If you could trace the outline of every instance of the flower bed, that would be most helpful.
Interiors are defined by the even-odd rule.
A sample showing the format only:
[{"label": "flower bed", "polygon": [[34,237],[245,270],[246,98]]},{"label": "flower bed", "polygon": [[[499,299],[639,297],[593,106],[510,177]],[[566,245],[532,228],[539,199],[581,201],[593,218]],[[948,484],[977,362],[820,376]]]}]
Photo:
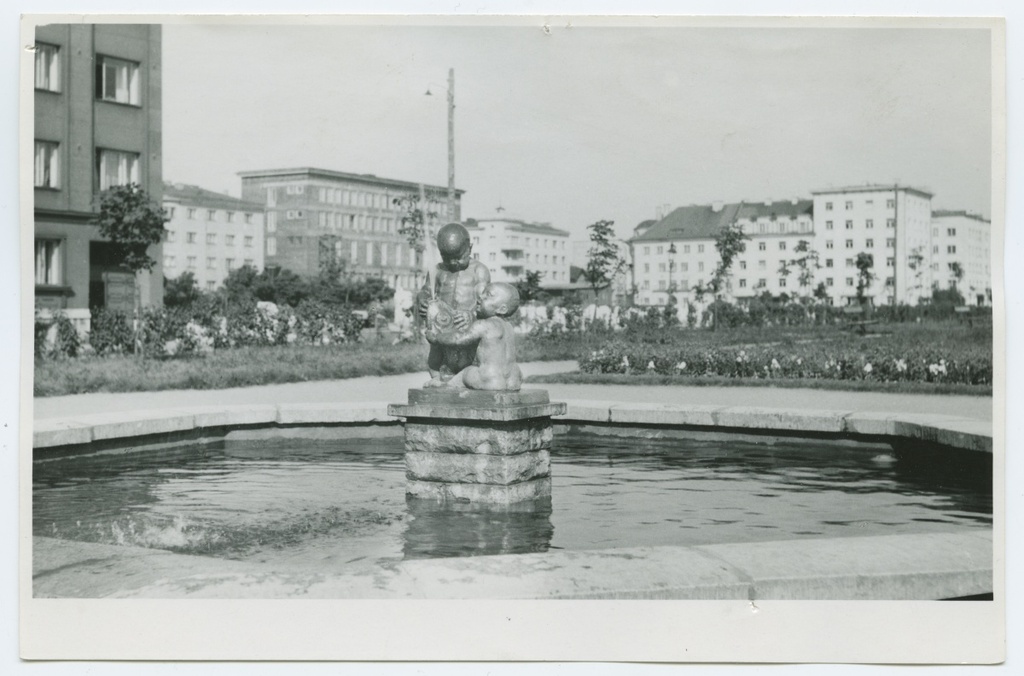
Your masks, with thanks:
[{"label": "flower bed", "polygon": [[924,382],[991,385],[993,376],[991,349],[988,345],[953,348],[941,345],[917,346],[901,344],[897,341],[867,346],[848,344],[812,344],[730,347],[613,344],[579,357],[579,368],[582,373],[642,374],[712,376],[732,378],[866,380],[885,382]]}]

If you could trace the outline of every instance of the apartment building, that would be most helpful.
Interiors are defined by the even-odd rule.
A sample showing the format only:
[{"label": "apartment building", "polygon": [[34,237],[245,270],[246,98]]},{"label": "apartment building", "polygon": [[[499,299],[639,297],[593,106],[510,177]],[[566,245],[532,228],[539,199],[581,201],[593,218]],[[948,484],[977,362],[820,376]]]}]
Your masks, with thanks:
[{"label": "apartment building", "polygon": [[[357,275],[385,277],[392,288],[414,290],[423,284],[421,264],[414,249],[400,232],[403,209],[392,202],[395,198],[418,193],[421,184],[366,174],[355,174],[316,168],[241,171],[242,200],[262,204],[265,210],[265,264],[279,266],[303,276],[318,275],[325,252],[332,252],[346,262],[347,270]],[[447,191],[444,187],[428,185],[423,188],[430,194],[441,195]],[[462,190],[456,190],[455,218],[460,219]]]},{"label": "apartment building", "polygon": [[[930,262],[933,283],[942,288],[958,288],[968,305],[990,305],[992,301],[991,258],[991,222],[979,216],[965,211],[937,210],[932,213],[931,251]],[[957,280],[958,267],[962,278]]]},{"label": "apartment building", "polygon": [[514,283],[524,278],[526,272],[537,271],[541,273],[541,287],[548,287],[569,282],[571,248],[568,243],[569,233],[545,223],[538,223],[510,218],[490,218],[477,220],[469,219],[466,225],[472,239],[474,256],[490,269],[492,281]]},{"label": "apartment building", "polygon": [[873,274],[876,278],[865,293],[877,305],[899,303],[916,304],[921,297],[931,295],[932,271],[927,259],[932,249],[931,232],[931,193],[917,188],[895,185],[866,185],[824,190],[812,191],[815,240],[829,301],[835,305],[845,305],[856,302],[857,276],[856,260],[859,253],[869,253],[873,259]]},{"label": "apartment building", "polygon": [[[162,188],[161,165],[161,26],[153,24],[51,24],[36,28],[34,87],[34,185],[35,295],[37,306],[46,311],[64,311],[82,332],[88,331],[92,308],[103,307],[132,311],[136,278],[119,266],[111,246],[90,223],[96,212],[99,193],[113,186],[133,182],[141,185],[159,204]],[[156,244],[149,253],[157,262],[155,269],[138,277],[143,304],[162,304],[162,247]]]},{"label": "apartment building", "polygon": [[200,290],[213,290],[221,286],[231,270],[246,265],[262,271],[265,259],[264,216],[262,204],[242,200],[195,186],[178,183],[164,183],[163,205],[170,219],[166,226],[167,233],[163,248],[163,267],[166,278],[175,278],[186,272],[192,273]]}]

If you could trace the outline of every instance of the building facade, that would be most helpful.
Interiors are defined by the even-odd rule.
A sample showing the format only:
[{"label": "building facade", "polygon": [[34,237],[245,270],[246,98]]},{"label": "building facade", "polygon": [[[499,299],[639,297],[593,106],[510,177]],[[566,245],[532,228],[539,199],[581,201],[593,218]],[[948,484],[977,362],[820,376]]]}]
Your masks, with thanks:
[{"label": "building facade", "polygon": [[856,302],[858,270],[855,263],[859,253],[872,255],[874,280],[864,293],[877,305],[899,303],[916,304],[921,297],[930,295],[932,283],[928,259],[932,249],[931,234],[931,193],[916,188],[894,185],[868,185],[835,189],[812,191],[815,230],[818,234],[816,240],[829,300],[833,305],[846,305]]},{"label": "building facade", "polygon": [[524,278],[526,272],[541,272],[541,288],[569,283],[570,258],[569,233],[545,223],[536,223],[510,218],[494,218],[477,220],[469,219],[466,224],[472,239],[474,257],[490,268],[492,281],[514,283]]},{"label": "building facade", "polygon": [[[34,186],[35,296],[37,306],[46,311],[64,311],[82,332],[88,330],[91,308],[106,307],[132,311],[136,278],[119,266],[111,246],[90,222],[96,213],[99,193],[113,186],[133,182],[141,185],[158,204],[161,197],[161,27],[157,25],[99,24],[53,24],[36,28],[34,88]],[[148,252],[157,262],[155,269],[138,277],[143,305],[162,303],[162,257],[159,244]]]},{"label": "building facade", "polygon": [[[932,214],[931,270],[933,283],[941,288],[957,288],[968,305],[992,305],[991,258],[991,223],[980,216],[963,211],[936,210]],[[959,269],[961,279],[957,279]]]},{"label": "building facade", "polygon": [[170,219],[166,226],[167,232],[163,248],[163,269],[166,278],[175,278],[186,272],[192,273],[200,290],[213,290],[221,286],[231,270],[247,265],[259,270],[263,270],[265,257],[264,216],[262,204],[245,201],[191,185],[164,183],[163,205]]},{"label": "building facade", "polygon": [[[357,275],[383,277],[395,289],[415,290],[423,283],[420,258],[400,231],[403,207],[393,204],[395,198],[418,194],[420,184],[362,174],[353,174],[314,168],[242,171],[242,200],[262,204],[265,210],[265,264],[279,266],[302,276],[318,275],[324,255],[332,255],[346,262],[346,270]],[[462,190],[456,190],[456,220],[460,219]],[[443,194],[447,188],[429,185],[423,187],[432,194]]]}]

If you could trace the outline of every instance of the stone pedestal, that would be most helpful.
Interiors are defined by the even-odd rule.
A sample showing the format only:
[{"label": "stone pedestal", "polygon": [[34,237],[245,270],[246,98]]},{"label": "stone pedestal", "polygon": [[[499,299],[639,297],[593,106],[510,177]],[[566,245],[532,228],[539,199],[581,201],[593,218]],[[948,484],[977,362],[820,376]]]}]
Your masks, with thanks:
[{"label": "stone pedestal", "polygon": [[565,403],[550,403],[547,391],[494,392],[437,388],[409,390],[409,404],[389,404],[388,413],[406,419],[405,430],[407,493],[409,497],[444,504],[466,503],[506,507],[548,498],[551,492],[549,447],[553,438],[551,416],[565,413]]}]

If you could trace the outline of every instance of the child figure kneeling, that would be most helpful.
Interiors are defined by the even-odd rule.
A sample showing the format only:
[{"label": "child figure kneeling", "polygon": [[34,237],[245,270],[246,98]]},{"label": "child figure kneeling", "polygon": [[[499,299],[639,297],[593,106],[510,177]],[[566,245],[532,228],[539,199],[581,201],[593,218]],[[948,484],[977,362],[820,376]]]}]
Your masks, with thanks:
[{"label": "child figure kneeling", "polygon": [[516,361],[514,328],[505,320],[519,309],[519,294],[514,286],[504,283],[492,283],[483,288],[477,304],[477,319],[454,339],[458,345],[478,342],[475,362],[453,377],[449,385],[455,387],[463,386],[472,390],[519,391],[522,383],[522,373]]}]

